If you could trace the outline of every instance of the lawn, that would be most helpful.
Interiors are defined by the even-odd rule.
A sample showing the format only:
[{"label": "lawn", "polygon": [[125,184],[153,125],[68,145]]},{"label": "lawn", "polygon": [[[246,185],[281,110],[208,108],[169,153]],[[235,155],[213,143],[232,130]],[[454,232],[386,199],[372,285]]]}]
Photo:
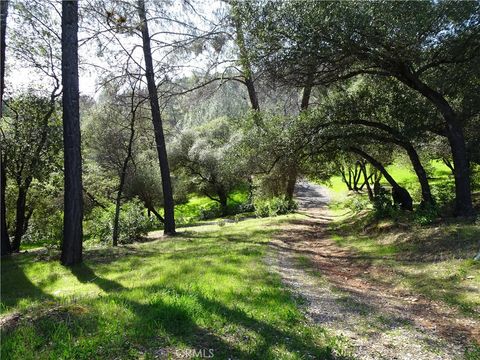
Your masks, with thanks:
[{"label": "lawn", "polygon": [[20,315],[18,320],[10,320],[2,334],[1,359],[149,359],[168,354],[172,357],[196,358],[212,354],[219,359],[302,359],[307,358],[326,359],[344,351],[342,341],[327,334],[323,329],[308,322],[299,309],[296,301],[277,276],[270,273],[263,259],[266,254],[268,241],[282,223],[300,215],[288,215],[275,218],[253,219],[235,223],[184,228],[176,237],[125,246],[117,248],[93,248],[85,251],[83,265],[68,269],[59,264],[57,254],[35,253],[17,255],[2,261],[2,316]]}]

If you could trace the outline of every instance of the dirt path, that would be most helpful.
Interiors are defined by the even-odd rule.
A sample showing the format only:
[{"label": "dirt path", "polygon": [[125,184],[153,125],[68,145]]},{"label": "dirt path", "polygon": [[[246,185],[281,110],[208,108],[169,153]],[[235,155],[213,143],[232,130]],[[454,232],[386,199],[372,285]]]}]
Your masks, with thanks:
[{"label": "dirt path", "polygon": [[370,280],[375,272],[390,271],[367,263],[359,256],[339,247],[329,239],[327,232],[328,223],[333,220],[326,207],[329,199],[327,188],[302,182],[295,188],[300,211],[307,216],[307,220],[298,221],[287,226],[283,232],[271,243],[273,254],[268,260],[274,271],[280,275],[286,285],[292,289],[295,295],[306,299],[305,312],[311,320],[348,339],[354,357],[360,359],[406,359],[424,360],[437,359],[462,359],[469,338],[473,336],[470,332],[478,326],[467,319],[459,319],[455,312],[420,296],[402,293],[388,287],[388,284],[377,283]]}]

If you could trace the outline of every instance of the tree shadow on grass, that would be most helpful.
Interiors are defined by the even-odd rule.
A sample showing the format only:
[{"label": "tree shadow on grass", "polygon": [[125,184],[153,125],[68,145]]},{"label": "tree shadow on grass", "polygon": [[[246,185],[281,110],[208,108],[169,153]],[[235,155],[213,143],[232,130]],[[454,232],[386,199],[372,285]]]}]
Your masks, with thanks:
[{"label": "tree shadow on grass", "polygon": [[50,295],[46,293],[39,287],[34,284],[26,275],[23,269],[23,263],[31,261],[31,257],[23,256],[20,259],[18,255],[7,258],[1,258],[1,311],[17,306],[19,302],[26,299],[39,302],[53,299]]},{"label": "tree shadow on grass", "polygon": [[[294,329],[282,330],[266,322],[259,320],[239,309],[231,308],[220,302],[206,297],[194,290],[188,291],[162,285],[155,285],[139,288],[146,293],[146,302],[133,301],[127,296],[122,296],[121,292],[130,290],[117,282],[100,277],[89,267],[85,264],[72,268],[72,273],[83,283],[87,282],[96,284],[106,292],[108,297],[118,303],[125,304],[134,315],[133,323],[126,324],[126,333],[130,342],[145,349],[155,357],[165,357],[178,355],[182,348],[208,351],[213,348],[215,358],[263,359],[274,356],[272,351],[274,347],[284,348],[304,355],[310,354],[316,358],[323,359],[333,358],[332,348],[326,345],[322,347],[315,343],[309,338],[303,338],[296,333]],[[259,339],[251,350],[248,345],[249,337],[243,337],[239,334],[227,332],[220,336],[214,333],[219,330],[209,330],[208,325],[202,326],[198,325],[192,316],[192,310],[182,301],[175,301],[182,298],[189,299],[200,305],[201,310],[226,319],[226,329],[232,324],[253,331]],[[241,300],[247,303],[256,300],[245,298]],[[171,301],[165,302],[167,296]]]}]

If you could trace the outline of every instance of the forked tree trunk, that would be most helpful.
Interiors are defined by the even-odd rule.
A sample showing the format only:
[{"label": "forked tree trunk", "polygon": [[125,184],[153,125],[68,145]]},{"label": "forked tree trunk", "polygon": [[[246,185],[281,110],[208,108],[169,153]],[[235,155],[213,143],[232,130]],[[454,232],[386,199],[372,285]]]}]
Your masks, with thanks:
[{"label": "forked tree trunk", "polygon": [[81,148],[81,143],[79,109],[78,49],[78,1],[64,1],[62,3],[62,75],[63,97],[63,130],[64,152],[64,189],[65,193],[64,200],[64,224],[61,261],[63,265],[70,266],[82,262],[82,246],[83,230],[82,226],[83,214],[82,179]]},{"label": "forked tree trunk", "polygon": [[164,225],[164,234],[169,235],[175,235],[174,204],[169,167],[163,129],[157,91],[154,74],[152,56],[149,33],[144,0],[137,0],[138,13],[141,23],[141,28],[143,44],[143,49],[146,71],[146,76],[150,102],[152,118],[161,174],[164,203],[165,224]]}]

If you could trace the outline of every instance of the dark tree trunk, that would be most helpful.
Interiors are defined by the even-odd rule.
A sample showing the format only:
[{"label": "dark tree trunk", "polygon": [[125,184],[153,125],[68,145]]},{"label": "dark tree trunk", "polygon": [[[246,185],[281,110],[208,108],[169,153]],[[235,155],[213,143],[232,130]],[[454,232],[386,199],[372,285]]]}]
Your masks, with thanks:
[{"label": "dark tree trunk", "polygon": [[296,166],[292,166],[290,170],[286,172],[288,172],[287,182],[286,191],[286,200],[290,201],[293,200],[295,186],[297,179],[297,168]]},{"label": "dark tree trunk", "polygon": [[355,153],[361,156],[381,172],[382,174],[392,187],[392,196],[395,203],[400,205],[403,210],[413,210],[413,202],[411,197],[407,190],[400,186],[387,171],[383,165],[378,161],[359,148],[351,147],[350,150]]},{"label": "dark tree trunk", "polygon": [[453,175],[455,174],[455,170],[453,165],[450,161],[450,160],[444,157],[443,156],[442,160],[445,165],[449,168]]},{"label": "dark tree trunk", "polygon": [[363,162],[361,162],[360,165],[361,172],[363,173],[364,179],[364,185],[366,185],[369,199],[372,202],[374,199],[374,195],[369,182],[369,177],[367,173],[366,164]]},{"label": "dark tree trunk", "polygon": [[12,252],[20,252],[21,240],[24,233],[26,220],[26,203],[28,190],[31,182],[27,180],[26,184],[18,186],[18,193],[16,203],[16,209],[15,230],[14,237],[12,243]]},{"label": "dark tree trunk", "polygon": [[82,263],[82,246],[83,230],[82,226],[83,214],[82,179],[81,148],[80,120],[79,115],[79,90],[78,67],[78,1],[62,1],[62,75],[63,97],[63,128],[64,150],[64,224],[61,263],[67,266]]},{"label": "dark tree trunk", "polygon": [[219,200],[221,211],[221,215],[223,216],[227,216],[228,214],[228,207],[227,205],[228,199],[226,191],[222,188],[218,188],[220,189],[217,189],[217,194],[219,198]]},{"label": "dark tree trunk", "polygon": [[421,163],[420,159],[417,152],[411,144],[405,144],[404,148],[406,150],[411,162],[418,179],[421,187],[422,197],[422,201],[421,205],[425,206],[426,205],[434,205],[434,200],[431,191],[426,172],[424,168]]},{"label": "dark tree trunk", "polygon": [[0,193],[1,201],[1,225],[0,223],[1,229],[1,251],[0,256],[7,255],[11,253],[11,246],[7,229],[6,218],[6,204],[5,200],[6,190],[6,166],[4,157],[2,156],[0,159],[1,163],[0,164],[0,177],[1,195]]},{"label": "dark tree trunk", "polygon": [[463,130],[455,112],[443,95],[442,95],[425,84],[406,67],[397,78],[408,86],[419,92],[429,100],[439,111],[442,115],[445,121],[447,134],[452,153],[453,163],[455,170],[454,174],[455,180],[456,203],[455,212],[457,216],[471,216],[475,214],[473,206],[471,194],[470,171],[468,157]]},{"label": "dark tree trunk", "polygon": [[163,224],[165,223],[165,219],[161,216],[151,204],[149,204],[146,206],[149,213],[153,213],[154,215],[161,224]]},{"label": "dark tree trunk", "polygon": [[[1,190],[0,197],[0,211],[1,243],[1,256],[11,253],[11,248],[6,221],[6,202],[5,198],[6,190],[6,157],[0,153],[0,172],[1,170],[0,183]],[[6,26],[8,11],[8,1],[6,0],[0,2],[0,36],[1,34],[0,46],[0,119],[2,115],[4,86],[6,43]]]},{"label": "dark tree trunk", "polygon": [[151,110],[152,118],[159,161],[162,180],[162,186],[164,201],[164,209],[165,219],[164,234],[169,235],[175,235],[174,205],[169,166],[164,136],[161,116],[156,85],[155,83],[152,56],[150,42],[150,38],[146,16],[144,0],[137,0],[139,18],[142,24],[141,28],[142,32],[143,46],[143,51],[145,60],[146,74]]},{"label": "dark tree trunk", "polygon": [[113,229],[112,246],[118,246],[119,230],[119,222],[121,203],[121,199],[123,192],[125,181],[126,176],[129,162],[132,156],[132,152],[133,144],[135,136],[135,124],[136,108],[134,104],[135,93],[132,89],[131,104],[131,109],[130,116],[131,114],[130,125],[130,134],[127,149],[127,153],[123,163],[120,175],[120,180],[119,187],[117,192],[116,201],[114,222]]}]

